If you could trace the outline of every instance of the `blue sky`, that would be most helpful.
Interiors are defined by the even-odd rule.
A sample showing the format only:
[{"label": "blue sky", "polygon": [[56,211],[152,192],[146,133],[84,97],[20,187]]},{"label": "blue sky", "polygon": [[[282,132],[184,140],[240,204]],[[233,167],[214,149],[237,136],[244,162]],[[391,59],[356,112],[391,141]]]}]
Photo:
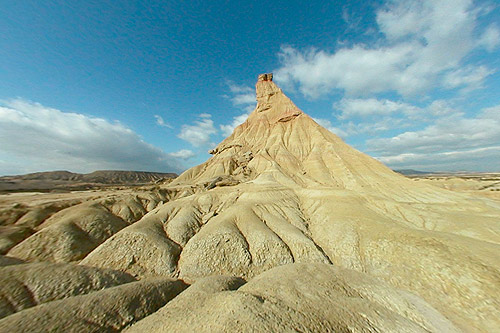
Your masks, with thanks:
[{"label": "blue sky", "polygon": [[254,84],[259,73],[274,72],[275,80],[300,108],[356,148],[379,159],[391,167],[436,170],[500,171],[500,5],[495,1],[445,0],[369,1],[308,1],[153,1],[2,1],[0,8],[0,175],[60,169],[84,173],[98,169],[125,169],[178,172],[208,159],[207,151],[226,136],[255,107]]}]

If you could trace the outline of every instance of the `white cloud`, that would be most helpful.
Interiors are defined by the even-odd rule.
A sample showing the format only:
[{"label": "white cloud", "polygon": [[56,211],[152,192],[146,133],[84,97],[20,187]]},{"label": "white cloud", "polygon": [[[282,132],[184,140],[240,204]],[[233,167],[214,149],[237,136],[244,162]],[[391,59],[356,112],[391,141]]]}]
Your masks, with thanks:
[{"label": "white cloud", "polygon": [[[492,152],[497,152],[500,141],[500,106],[483,109],[476,117],[466,117],[460,112],[442,117],[437,119],[435,123],[417,131],[408,131],[390,138],[380,138],[368,140],[367,145],[370,151],[374,152],[383,162],[400,165],[411,166],[449,162],[448,166],[450,170],[462,165],[475,165],[484,169],[497,169],[500,164],[500,154],[496,155]],[[487,158],[481,167],[480,158]]]},{"label": "white cloud", "polygon": [[246,105],[251,104],[256,105],[256,99],[255,90],[247,86],[242,85],[238,85],[231,81],[228,81],[227,83],[231,93],[230,99],[234,105]]},{"label": "white cloud", "polygon": [[463,114],[453,108],[452,108],[448,101],[444,100],[434,100],[430,105],[425,108],[427,109],[423,112],[432,116],[439,116],[437,117],[454,114],[456,115],[459,114]]},{"label": "white cloud", "polygon": [[401,168],[411,168],[436,171],[485,171],[496,172],[500,171],[500,146],[493,146],[495,147],[478,148],[461,151],[454,151],[439,153],[431,153],[427,154],[421,153],[403,153],[395,156],[379,157],[380,161],[396,169]]},{"label": "white cloud", "polygon": [[489,69],[485,66],[468,66],[466,67],[457,69],[449,72],[444,76],[443,83],[445,87],[451,89],[459,87],[464,87],[464,90],[467,91],[481,88],[485,78],[495,72],[493,70]]},{"label": "white cloud", "polygon": [[178,158],[185,160],[187,160],[197,155],[192,151],[187,149],[183,149],[176,152],[170,153],[168,154],[173,157]]},{"label": "white cloud", "polygon": [[333,107],[342,111],[338,118],[341,119],[346,119],[354,117],[365,117],[386,115],[390,115],[396,113],[401,113],[409,116],[421,113],[421,109],[415,106],[402,102],[397,102],[386,99],[377,99],[373,98],[365,99],[354,99],[344,98]]},{"label": "white cloud", "polygon": [[[402,95],[410,95],[420,93],[442,84],[440,77],[452,70],[456,77],[461,73],[456,71],[462,64],[465,57],[478,46],[476,28],[477,18],[479,11],[472,7],[472,0],[404,0],[394,0],[376,13],[379,31],[385,36],[370,46],[361,44],[340,48],[334,53],[313,49],[301,51],[289,46],[283,46],[279,55],[282,67],[275,71],[277,80],[281,83],[290,86],[298,84],[300,91],[307,96],[316,97],[336,89],[343,89],[349,94],[360,95],[390,91],[395,91]],[[496,28],[490,28],[482,34],[484,42],[480,45],[491,47],[496,46]],[[468,80],[455,78],[465,84]],[[474,86],[480,84],[473,80]]]},{"label": "white cloud", "polygon": [[171,125],[164,121],[164,120],[161,116],[157,115],[154,115],[154,116],[156,120],[156,124],[162,127],[170,128],[171,130],[173,127]]},{"label": "white cloud", "polygon": [[212,145],[210,140],[212,135],[216,134],[217,132],[210,114],[203,113],[199,115],[200,119],[195,121],[193,125],[183,125],[180,133],[178,137],[188,142],[192,145],[196,147],[207,146]]},{"label": "white cloud", "polygon": [[475,118],[466,118],[460,115],[438,119],[435,124],[428,126],[422,130],[405,132],[391,138],[384,138],[368,140],[367,145],[374,151],[380,151],[386,154],[398,153],[408,150],[415,151],[436,152],[454,149],[458,149],[488,146],[500,142],[500,124],[497,120],[482,116]]},{"label": "white cloud", "polygon": [[415,51],[411,44],[387,48],[371,49],[358,45],[351,48],[341,49],[333,54],[313,49],[305,52],[301,52],[291,47],[282,47],[279,55],[283,67],[275,71],[277,80],[286,86],[298,82],[300,91],[307,96],[314,97],[327,93],[334,89],[343,89],[350,93],[356,94],[394,90],[411,88],[411,82],[404,88],[406,78],[400,74],[407,63],[406,59],[413,59]]},{"label": "white cloud", "polygon": [[243,94],[235,95],[232,99],[232,100],[235,105],[250,104],[255,104],[256,102],[255,92],[250,94]]},{"label": "white cloud", "polygon": [[251,112],[255,109],[256,105],[256,97],[255,90],[250,87],[243,85],[238,85],[231,81],[228,81],[227,84],[231,93],[231,96],[227,96],[232,102],[236,106],[244,112],[244,113],[234,117],[230,124],[226,124],[220,125],[221,133],[226,137],[232,134],[235,128],[246,120]]},{"label": "white cloud", "polygon": [[393,101],[386,99],[377,99],[373,98],[359,99],[343,98],[342,100],[334,104],[334,109],[338,109],[341,113],[337,115],[337,119],[342,122],[338,125],[339,129],[344,132],[344,137],[365,133],[374,134],[385,131],[394,130],[399,130],[419,123],[423,123],[435,120],[435,118],[453,114],[463,114],[451,107],[448,101],[444,100],[436,100],[424,107],[420,107],[400,101]]},{"label": "white cloud", "polygon": [[313,120],[317,122],[317,123],[331,132],[343,138],[347,137],[349,135],[345,131],[337,127],[333,126],[331,122],[327,119],[317,118],[313,118]]},{"label": "white cloud", "polygon": [[234,117],[232,122],[231,124],[221,125],[220,126],[222,133],[225,137],[231,135],[235,128],[244,122],[248,118],[249,114],[250,113],[245,113],[238,116]]},{"label": "white cloud", "polygon": [[409,126],[407,119],[390,117],[384,117],[375,121],[361,122],[355,122],[357,123],[351,121],[346,124],[342,124],[340,128],[344,129],[348,136],[360,134],[369,134],[374,135],[378,133],[395,129],[401,129]]},{"label": "white cloud", "polygon": [[40,104],[17,99],[18,100],[4,101],[0,107],[0,173],[20,173],[59,169],[66,169],[77,172],[87,172],[99,169],[116,169],[162,171],[180,171],[182,167],[178,160],[170,156],[160,149],[143,141],[135,132],[119,123],[111,123],[106,120],[87,116],[82,114],[66,112],[44,106]]},{"label": "white cloud", "polygon": [[422,163],[422,160],[430,160],[434,163],[440,161],[450,162],[451,161],[481,157],[489,157],[493,154],[498,154],[500,151],[500,146],[493,146],[495,147],[478,148],[461,151],[454,151],[430,154],[418,153],[404,153],[392,156],[382,157],[379,158],[382,162],[390,164],[421,163]]}]

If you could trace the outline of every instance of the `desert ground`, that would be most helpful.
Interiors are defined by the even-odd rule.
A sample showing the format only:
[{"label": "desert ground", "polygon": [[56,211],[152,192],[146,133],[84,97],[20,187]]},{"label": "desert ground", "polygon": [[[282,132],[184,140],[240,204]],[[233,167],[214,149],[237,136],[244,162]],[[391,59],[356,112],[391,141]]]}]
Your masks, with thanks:
[{"label": "desert ground", "polygon": [[296,107],[272,80],[272,75],[262,74],[256,85],[257,106],[243,124],[211,151],[212,157],[205,162],[186,171],[172,181],[149,185],[56,193],[8,193],[0,195],[1,256],[0,281],[0,332],[67,331],[89,332],[112,331],[142,332],[285,331],[320,332],[495,332],[500,326],[500,219],[499,174],[438,174],[407,177],[394,172],[378,161],[352,148]]},{"label": "desert ground", "polygon": [[[37,228],[42,222],[60,209],[64,209],[87,201],[91,202],[105,198],[125,196],[132,196],[138,193],[158,191],[161,187],[154,180],[149,184],[140,186],[110,185],[90,190],[70,190],[74,185],[68,186],[63,192],[58,185],[50,187],[46,185],[43,192],[29,192],[28,189],[22,188],[18,191],[11,191],[0,194],[0,229],[2,233],[0,240],[2,254],[28,236],[36,232]],[[483,197],[495,200],[500,200],[500,173],[453,173],[411,174],[405,176],[415,182],[423,183],[460,193],[467,193],[474,197]],[[29,215],[32,219],[31,226],[28,231],[23,225],[23,215],[25,220]],[[34,212],[38,212],[38,221],[34,216]],[[170,182],[163,180],[164,185]]]},{"label": "desert ground", "polygon": [[412,180],[430,184],[436,186],[453,191],[469,193],[472,195],[483,196],[495,199],[500,199],[500,173],[489,173],[481,172],[475,173],[470,172],[466,173],[439,173],[419,175],[409,175],[408,177]]}]

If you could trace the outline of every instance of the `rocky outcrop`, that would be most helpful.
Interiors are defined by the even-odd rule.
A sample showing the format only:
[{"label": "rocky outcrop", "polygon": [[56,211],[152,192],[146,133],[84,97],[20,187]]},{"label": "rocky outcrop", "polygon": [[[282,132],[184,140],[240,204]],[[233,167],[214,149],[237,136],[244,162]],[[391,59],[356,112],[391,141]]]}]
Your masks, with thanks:
[{"label": "rocky outcrop", "polygon": [[258,75],[258,82],[265,81],[272,81],[273,79],[273,74],[271,73],[264,73],[266,74],[262,74]]}]

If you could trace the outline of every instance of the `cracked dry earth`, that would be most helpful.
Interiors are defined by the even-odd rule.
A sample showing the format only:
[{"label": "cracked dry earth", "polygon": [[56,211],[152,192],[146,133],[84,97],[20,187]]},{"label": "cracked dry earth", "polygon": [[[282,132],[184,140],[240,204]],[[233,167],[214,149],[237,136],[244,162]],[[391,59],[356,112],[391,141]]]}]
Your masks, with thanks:
[{"label": "cracked dry earth", "polygon": [[274,83],[270,75],[260,75],[256,88],[258,105],[248,119],[214,149],[208,161],[185,172],[168,185],[131,190],[87,194],[83,197],[55,199],[2,211],[2,226],[6,231],[0,240],[5,255],[0,260],[0,332],[55,331],[95,332],[102,331],[152,332],[234,331],[371,332],[492,332],[500,330],[500,202],[468,193],[457,193],[421,182],[415,182],[395,173],[377,161],[345,144],[340,138],[323,128],[295,106]]}]

